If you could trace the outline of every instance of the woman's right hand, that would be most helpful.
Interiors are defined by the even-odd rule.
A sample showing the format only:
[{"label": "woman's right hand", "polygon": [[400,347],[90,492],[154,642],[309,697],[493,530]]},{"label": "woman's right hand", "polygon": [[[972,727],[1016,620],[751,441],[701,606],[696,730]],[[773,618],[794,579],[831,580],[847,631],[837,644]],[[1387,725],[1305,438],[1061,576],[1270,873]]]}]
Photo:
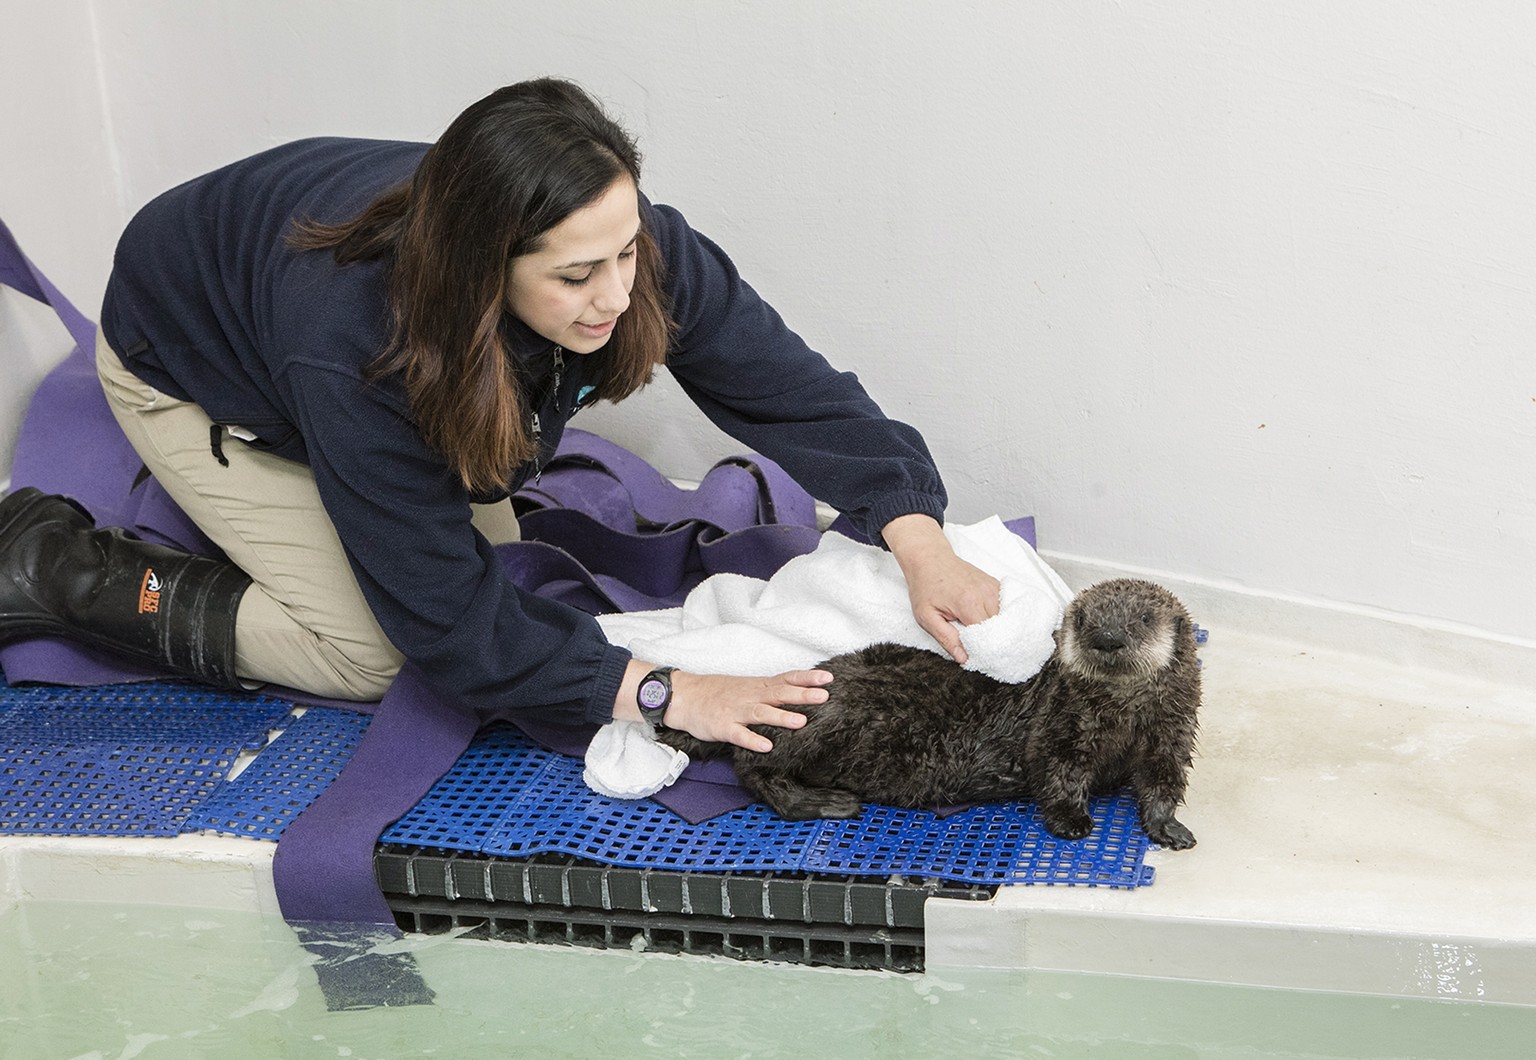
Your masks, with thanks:
[{"label": "woman's right hand", "polygon": [[[684,731],[701,740],[728,743],[761,753],[772,749],[771,740],[747,727],[755,724],[797,729],[806,723],[805,715],[788,708],[826,702],[832,675],[824,670],[793,670],[769,677],[744,677],[695,673],[678,670],[672,673],[673,698],[665,714],[665,726]],[[616,704],[615,718],[640,716],[633,694],[640,680],[652,667],[647,663],[632,660]]]}]

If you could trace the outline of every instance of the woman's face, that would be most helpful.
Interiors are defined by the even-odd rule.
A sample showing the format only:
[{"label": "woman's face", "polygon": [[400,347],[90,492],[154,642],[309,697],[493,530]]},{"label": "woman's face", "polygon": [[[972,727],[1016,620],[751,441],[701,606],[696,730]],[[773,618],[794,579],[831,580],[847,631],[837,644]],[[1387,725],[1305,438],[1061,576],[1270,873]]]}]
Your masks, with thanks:
[{"label": "woman's face", "polygon": [[636,240],[640,226],[636,185],[625,176],[615,183],[597,200],[575,212],[544,234],[541,248],[512,260],[507,296],[509,310],[536,333],[574,353],[587,354],[604,347],[611,335],[617,318],[627,309],[635,277]]}]

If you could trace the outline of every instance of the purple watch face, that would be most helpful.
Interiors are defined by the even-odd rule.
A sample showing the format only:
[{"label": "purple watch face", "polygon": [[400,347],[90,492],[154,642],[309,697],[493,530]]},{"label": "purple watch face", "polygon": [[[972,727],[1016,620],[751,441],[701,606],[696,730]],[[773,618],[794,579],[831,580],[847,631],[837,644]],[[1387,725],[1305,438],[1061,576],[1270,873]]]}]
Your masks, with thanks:
[{"label": "purple watch face", "polygon": [[644,681],[638,691],[638,700],[642,706],[655,709],[663,705],[667,701],[669,691],[665,682],[655,679]]}]

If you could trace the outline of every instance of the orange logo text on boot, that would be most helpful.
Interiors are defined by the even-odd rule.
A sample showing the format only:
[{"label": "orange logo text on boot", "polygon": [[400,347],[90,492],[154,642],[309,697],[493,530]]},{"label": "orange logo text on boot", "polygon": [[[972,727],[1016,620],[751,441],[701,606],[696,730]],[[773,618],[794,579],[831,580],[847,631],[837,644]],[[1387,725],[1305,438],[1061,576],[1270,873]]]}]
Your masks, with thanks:
[{"label": "orange logo text on boot", "polygon": [[139,614],[152,613],[158,613],[161,594],[161,581],[152,569],[146,569],[141,585],[139,597],[138,610]]}]

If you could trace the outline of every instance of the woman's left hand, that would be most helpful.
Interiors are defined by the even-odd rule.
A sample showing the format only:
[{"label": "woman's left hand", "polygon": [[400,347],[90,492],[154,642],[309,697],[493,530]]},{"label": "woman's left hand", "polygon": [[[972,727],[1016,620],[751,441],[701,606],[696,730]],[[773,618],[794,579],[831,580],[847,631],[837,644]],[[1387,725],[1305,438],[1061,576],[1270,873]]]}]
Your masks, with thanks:
[{"label": "woman's left hand", "polygon": [[896,518],[883,528],[882,536],[901,567],[907,582],[913,614],[921,627],[933,636],[945,650],[961,664],[968,660],[954,621],[966,626],[997,615],[1000,604],[1000,587],[996,579],[956,555],[938,523],[926,515],[913,514]]}]

